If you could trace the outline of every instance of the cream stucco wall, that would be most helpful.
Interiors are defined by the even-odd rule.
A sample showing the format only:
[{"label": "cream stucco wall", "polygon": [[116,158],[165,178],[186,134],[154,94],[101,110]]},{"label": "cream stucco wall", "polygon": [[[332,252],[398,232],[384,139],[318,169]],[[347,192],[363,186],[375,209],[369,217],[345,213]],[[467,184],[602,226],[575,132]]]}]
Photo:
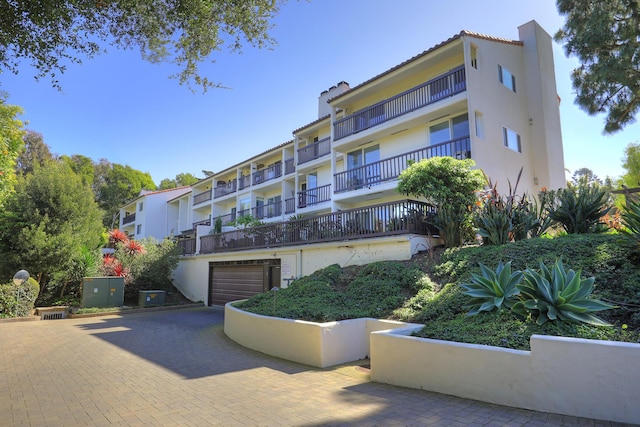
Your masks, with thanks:
[{"label": "cream stucco wall", "polygon": [[267,248],[256,250],[190,256],[182,257],[173,275],[174,285],[188,298],[194,301],[208,302],[208,278],[210,262],[237,261],[263,259],[280,259],[281,271],[281,282],[280,287],[286,287],[291,279],[307,275],[333,264],[338,264],[342,267],[353,265],[360,265],[378,261],[395,260],[407,260],[420,251],[424,251],[440,243],[425,236],[411,235],[401,235],[397,236],[295,246],[284,248]]},{"label": "cream stucco wall", "polygon": [[640,424],[640,407],[637,394],[640,381],[640,344],[625,343],[544,336],[532,336],[531,341],[531,352],[427,339],[408,336],[415,327],[373,333],[371,337],[371,377],[374,381],[412,388],[427,390],[504,405],[581,417]]}]

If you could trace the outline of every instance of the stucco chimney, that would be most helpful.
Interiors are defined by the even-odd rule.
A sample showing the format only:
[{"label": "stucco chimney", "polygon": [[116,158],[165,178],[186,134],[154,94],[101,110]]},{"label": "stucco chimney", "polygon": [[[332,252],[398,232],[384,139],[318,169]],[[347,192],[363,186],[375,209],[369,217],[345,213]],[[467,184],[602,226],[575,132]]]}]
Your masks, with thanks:
[{"label": "stucco chimney", "polygon": [[323,91],[320,95],[318,99],[318,118],[320,118],[330,114],[331,110],[329,105],[327,103],[328,100],[337,96],[349,90],[350,88],[348,83],[344,81],[340,81],[337,85],[333,86],[327,90]]}]

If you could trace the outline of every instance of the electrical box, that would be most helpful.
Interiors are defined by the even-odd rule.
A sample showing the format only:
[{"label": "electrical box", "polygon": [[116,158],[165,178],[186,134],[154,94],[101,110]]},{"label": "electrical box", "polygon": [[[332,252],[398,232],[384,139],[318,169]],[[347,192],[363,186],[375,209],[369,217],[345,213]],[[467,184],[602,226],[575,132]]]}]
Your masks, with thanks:
[{"label": "electrical box", "polygon": [[124,277],[87,277],[83,279],[82,307],[118,307],[123,305],[124,301]]},{"label": "electrical box", "polygon": [[165,304],[166,295],[166,291],[158,290],[144,290],[139,292],[138,306],[141,307],[160,306]]}]

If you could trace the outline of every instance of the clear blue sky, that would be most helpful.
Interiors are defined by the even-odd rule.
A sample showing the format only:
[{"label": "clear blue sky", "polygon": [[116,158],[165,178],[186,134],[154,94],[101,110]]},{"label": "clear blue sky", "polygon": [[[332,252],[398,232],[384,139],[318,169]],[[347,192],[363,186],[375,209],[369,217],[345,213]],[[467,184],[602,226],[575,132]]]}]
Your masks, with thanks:
[{"label": "clear blue sky", "polygon": [[[25,63],[17,77],[6,72],[0,75],[2,90],[9,92],[9,102],[23,107],[29,129],[40,132],[53,152],[62,155],[80,154],[96,160],[104,158],[151,174],[156,184],[181,172],[189,172],[201,178],[201,169],[218,171],[291,139],[293,130],[317,119],[317,99],[320,92],[343,80],[354,86],[456,34],[463,29],[511,39],[518,39],[517,26],[534,19],[552,35],[563,25],[563,18],[558,15],[554,0],[517,1],[501,0],[460,0],[449,2],[418,0],[294,0],[284,5],[275,21],[271,34],[279,43],[273,50],[256,50],[246,45],[242,55],[222,51],[214,54],[215,63],[201,66],[210,78],[231,88],[193,94],[188,88],[167,77],[175,71],[171,65],[150,64],[143,61],[138,52],[110,49],[108,53],[78,65],[70,64],[66,73],[59,77],[63,92],[53,89],[47,79],[35,82],[33,70]],[[574,105],[569,72],[578,65],[576,59],[567,59],[561,47],[554,43],[557,87],[562,100],[561,111],[566,168],[572,172],[586,166],[601,177],[621,175],[623,151],[628,143],[640,141],[640,124],[634,124],[614,136],[602,136],[603,117],[590,117]]]}]

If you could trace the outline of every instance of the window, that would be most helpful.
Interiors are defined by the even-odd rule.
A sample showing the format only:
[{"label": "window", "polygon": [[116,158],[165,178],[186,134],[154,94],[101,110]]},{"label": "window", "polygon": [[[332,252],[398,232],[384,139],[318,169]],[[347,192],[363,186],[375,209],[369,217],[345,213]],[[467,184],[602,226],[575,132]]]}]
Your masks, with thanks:
[{"label": "window", "polygon": [[484,128],[483,117],[482,113],[481,113],[477,111],[475,113],[475,128],[476,136],[481,137],[479,138],[484,138]]},{"label": "window", "polygon": [[137,226],[136,234],[139,234],[137,235],[141,234],[142,226],[143,225],[139,224]]},{"label": "window", "polygon": [[469,138],[469,130],[468,115],[464,114],[434,125],[429,127],[429,145],[433,147],[430,151],[430,156],[455,156],[459,158],[465,158],[469,157],[467,145],[464,140]]},{"label": "window", "polygon": [[143,211],[143,202],[140,202],[139,205],[139,209],[138,209],[140,212]]},{"label": "window", "polygon": [[366,148],[353,151],[347,154],[347,169],[351,171],[348,184],[350,188],[361,188],[362,185],[371,185],[380,181],[380,150],[379,145],[374,145]]},{"label": "window", "polygon": [[476,46],[472,44],[470,54],[471,52],[471,66],[476,69],[478,68],[477,59],[477,48]]},{"label": "window", "polygon": [[245,198],[240,200],[239,204],[240,209],[238,213],[239,218],[240,217],[245,216],[250,214],[251,205],[250,207],[251,199],[249,198]]},{"label": "window", "polygon": [[514,75],[507,69],[498,64],[499,74],[499,81],[506,87],[516,93],[516,84]]},{"label": "window", "polygon": [[521,152],[521,139],[519,134],[511,129],[507,128],[508,127],[503,127],[503,136],[504,146],[509,148],[514,151]]}]

